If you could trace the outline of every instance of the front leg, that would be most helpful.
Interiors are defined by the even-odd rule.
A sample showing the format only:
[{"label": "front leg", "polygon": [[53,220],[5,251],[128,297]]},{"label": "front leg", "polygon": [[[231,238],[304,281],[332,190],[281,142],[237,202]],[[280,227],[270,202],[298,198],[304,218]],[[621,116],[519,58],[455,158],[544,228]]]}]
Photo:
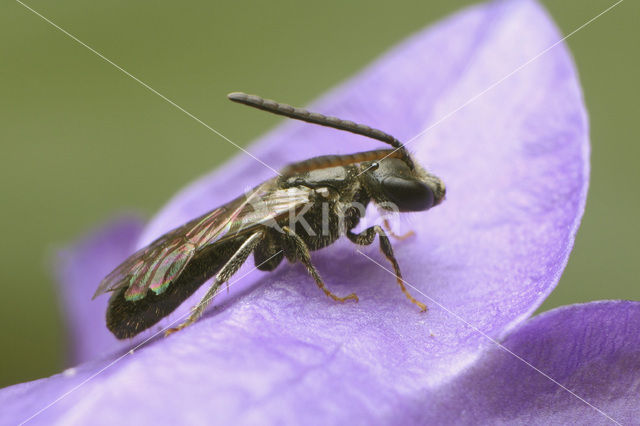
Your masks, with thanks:
[{"label": "front leg", "polygon": [[415,235],[415,232],[412,230],[410,230],[404,234],[400,235],[396,234],[395,233],[392,228],[388,219],[386,217],[383,222],[384,227],[391,236],[399,240],[403,240]]},{"label": "front leg", "polygon": [[319,288],[329,297],[336,301],[343,302],[350,299],[358,301],[358,296],[354,293],[344,297],[340,297],[332,293],[325,285],[316,269],[311,262],[309,250],[303,240],[288,227],[284,226],[282,229],[294,245],[296,250],[296,256],[305,266],[309,273],[314,279]]},{"label": "front leg", "polygon": [[409,300],[421,308],[421,311],[427,311],[427,306],[414,298],[407,290],[403,281],[398,263],[394,255],[390,241],[385,232],[380,226],[376,225],[366,229],[357,235],[350,230],[347,231],[347,237],[356,244],[361,245],[368,245],[372,244],[377,233],[379,236],[380,250],[390,262],[394,268],[397,281],[402,291]]}]

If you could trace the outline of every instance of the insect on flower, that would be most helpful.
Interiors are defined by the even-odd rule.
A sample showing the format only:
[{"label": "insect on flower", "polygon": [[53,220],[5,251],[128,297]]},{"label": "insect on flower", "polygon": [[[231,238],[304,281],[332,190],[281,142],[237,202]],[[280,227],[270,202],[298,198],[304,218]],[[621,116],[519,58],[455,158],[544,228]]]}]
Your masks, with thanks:
[{"label": "insect on flower", "polygon": [[365,213],[366,206],[372,201],[384,210],[400,212],[424,211],[440,203],[445,196],[445,186],[441,180],[423,169],[396,138],[377,129],[242,93],[228,94],[230,100],[277,114],[370,137],[391,145],[392,149],[375,150],[346,155],[330,155],[317,157],[289,165],[277,176],[257,186],[247,193],[165,234],[132,255],[102,280],[93,297],[112,291],[106,315],[108,329],[119,339],[130,338],[155,324],[174,310],[207,280],[215,275],[212,285],[185,322],[169,330],[167,334],[181,329],[195,322],[202,314],[218,289],[241,267],[252,252],[258,270],[273,271],[285,257],[291,262],[302,262],[321,290],[334,301],[358,300],[355,294],[340,297],[332,293],[325,285],[310,258],[310,251],[326,247],[344,235],[356,245],[372,245],[377,234],[381,250],[394,268],[397,281],[406,297],[424,311],[427,307],[410,295],[403,283],[399,267],[386,232],[378,225],[372,226],[359,233],[353,231]]}]

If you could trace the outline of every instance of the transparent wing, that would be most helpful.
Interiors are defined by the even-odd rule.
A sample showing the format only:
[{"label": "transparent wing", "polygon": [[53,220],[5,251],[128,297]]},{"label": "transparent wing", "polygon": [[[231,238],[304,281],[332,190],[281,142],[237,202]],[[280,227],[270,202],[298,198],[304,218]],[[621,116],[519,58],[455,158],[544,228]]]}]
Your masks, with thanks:
[{"label": "transparent wing", "polygon": [[277,226],[277,221],[291,210],[296,210],[310,202],[311,189],[304,187],[297,187],[278,190],[273,179],[255,188],[250,192],[183,225],[163,235],[147,246],[137,251],[103,279],[96,291],[93,298],[105,293],[127,287],[125,298],[131,301],[139,300],[144,297],[149,289],[159,295],[173,282],[179,277],[195,254],[203,247],[231,238],[260,226]]}]

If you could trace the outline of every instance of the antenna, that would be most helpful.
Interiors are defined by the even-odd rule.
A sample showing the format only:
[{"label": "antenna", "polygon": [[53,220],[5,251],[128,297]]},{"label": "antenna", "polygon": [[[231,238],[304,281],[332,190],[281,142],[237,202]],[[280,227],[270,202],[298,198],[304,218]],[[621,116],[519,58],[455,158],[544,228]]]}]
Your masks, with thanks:
[{"label": "antenna", "polygon": [[331,116],[327,116],[322,114],[311,112],[305,109],[293,107],[293,106],[262,98],[256,95],[251,95],[240,92],[234,92],[227,95],[229,100],[280,115],[307,122],[346,131],[364,136],[384,142],[401,151],[403,159],[411,168],[414,168],[413,162],[410,157],[403,144],[397,139],[389,134],[377,129],[361,124]]}]

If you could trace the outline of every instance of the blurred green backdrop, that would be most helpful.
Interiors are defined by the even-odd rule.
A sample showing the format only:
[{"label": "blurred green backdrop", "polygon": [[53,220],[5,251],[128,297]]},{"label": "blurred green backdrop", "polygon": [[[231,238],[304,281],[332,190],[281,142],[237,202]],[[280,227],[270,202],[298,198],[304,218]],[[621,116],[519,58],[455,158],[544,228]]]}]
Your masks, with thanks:
[{"label": "blurred green backdrop", "polygon": [[[15,1],[0,5],[1,61],[0,65],[2,156],[1,176],[2,214],[0,325],[0,386],[53,374],[64,367],[64,331],[50,270],[50,258],[56,247],[80,236],[118,212],[134,209],[150,216],[183,185],[237,153],[236,149],[72,40]],[[243,90],[303,105],[352,74],[405,37],[473,1],[360,2],[325,1],[309,3],[278,1],[248,3],[195,1],[154,3],[106,0],[101,2],[28,0],[27,4],[238,143],[245,145],[277,122],[267,114],[242,115],[224,99],[228,91]],[[566,304],[601,299],[639,299],[639,198],[638,87],[640,2],[627,0],[567,40],[578,66],[590,114],[592,142],[592,179],[586,213],[567,269],[559,285],[540,310]],[[611,0],[543,1],[566,35],[615,2]]]}]

